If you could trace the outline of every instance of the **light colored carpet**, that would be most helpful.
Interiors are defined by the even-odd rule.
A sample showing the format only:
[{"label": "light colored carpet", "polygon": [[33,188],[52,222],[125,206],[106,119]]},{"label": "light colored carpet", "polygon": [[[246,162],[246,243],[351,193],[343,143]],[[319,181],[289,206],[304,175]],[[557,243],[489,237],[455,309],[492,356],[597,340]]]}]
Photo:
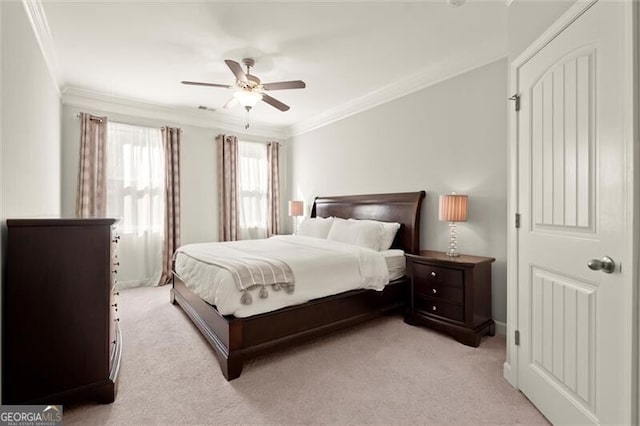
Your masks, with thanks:
[{"label": "light colored carpet", "polygon": [[425,328],[406,325],[400,316],[391,316],[247,363],[240,378],[228,383],[222,375],[212,350],[180,308],[169,303],[169,286],[158,288],[140,288],[121,291],[119,303],[123,343],[123,356],[118,393],[115,403],[106,405],[90,404],[64,408],[65,424],[302,424],[548,424],[545,419],[523,395],[508,385],[502,376],[505,348],[504,336],[484,338],[479,348],[469,348],[448,337]]}]

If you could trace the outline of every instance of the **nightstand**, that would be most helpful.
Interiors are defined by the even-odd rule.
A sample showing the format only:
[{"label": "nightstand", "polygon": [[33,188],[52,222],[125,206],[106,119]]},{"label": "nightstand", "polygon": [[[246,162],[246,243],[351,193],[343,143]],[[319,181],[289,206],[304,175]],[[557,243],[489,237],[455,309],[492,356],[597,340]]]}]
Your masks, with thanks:
[{"label": "nightstand", "polygon": [[480,338],[486,334],[493,336],[495,332],[495,325],[491,317],[491,265],[495,258],[464,255],[457,257],[448,257],[445,252],[429,251],[421,251],[418,255],[406,254],[407,262],[407,274],[410,278],[410,289],[408,309],[405,313],[405,322],[412,325],[424,325],[448,334],[463,344],[475,347],[479,346]]}]

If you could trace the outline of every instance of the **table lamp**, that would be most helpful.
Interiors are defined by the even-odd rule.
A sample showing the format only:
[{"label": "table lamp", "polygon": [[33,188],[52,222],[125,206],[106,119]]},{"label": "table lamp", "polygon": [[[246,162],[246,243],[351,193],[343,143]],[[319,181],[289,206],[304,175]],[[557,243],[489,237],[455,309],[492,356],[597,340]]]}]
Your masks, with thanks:
[{"label": "table lamp", "polygon": [[295,200],[296,201],[291,200],[293,201],[289,201],[288,210],[289,217],[293,217],[294,223],[294,234],[298,233],[297,217],[303,215],[304,205],[303,201]]},{"label": "table lamp", "polygon": [[459,256],[460,254],[457,250],[456,222],[463,222],[467,221],[467,207],[468,195],[460,195],[453,193],[455,194],[443,195],[439,196],[439,220],[449,222],[449,249],[447,253],[448,256],[455,257]]}]

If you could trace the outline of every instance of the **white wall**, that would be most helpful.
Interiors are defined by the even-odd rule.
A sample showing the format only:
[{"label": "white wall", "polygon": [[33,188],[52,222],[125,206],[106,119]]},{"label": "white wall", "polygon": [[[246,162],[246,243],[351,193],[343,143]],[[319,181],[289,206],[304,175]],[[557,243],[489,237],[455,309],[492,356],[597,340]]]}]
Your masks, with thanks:
[{"label": "white wall", "polygon": [[56,84],[49,73],[22,2],[3,2],[2,19],[2,199],[2,218],[11,217],[59,216],[60,212],[60,101]]},{"label": "white wall", "polygon": [[415,191],[424,189],[428,192],[422,210],[421,249],[443,250],[447,248],[447,224],[438,221],[438,198],[440,194],[454,192],[469,195],[469,221],[458,225],[459,249],[463,253],[496,257],[493,269],[493,318],[503,322],[506,317],[507,143],[507,60],[503,59],[406,96],[355,115],[303,135],[291,139],[292,197],[305,200],[307,212],[315,196]]},{"label": "white wall", "polygon": [[516,0],[508,6],[508,36],[507,34],[509,59],[513,60],[538,38],[555,20],[573,5],[576,0],[557,0],[551,1],[529,0]]},{"label": "white wall", "polygon": [[6,218],[57,216],[60,212],[60,102],[55,81],[49,73],[22,3],[0,1],[0,192],[0,285],[4,279],[4,258],[6,239]]},{"label": "white wall", "polygon": [[[62,213],[66,216],[74,216],[79,156],[80,122],[76,115],[81,111],[107,117],[112,121],[144,126],[159,127],[168,125],[182,128],[181,153],[181,244],[210,241],[218,241],[218,202],[217,179],[217,152],[215,138],[219,133],[229,133],[222,129],[208,128],[201,127],[117,113],[119,108],[116,104],[110,110],[63,105],[62,119]],[[242,135],[232,132],[242,140],[264,142],[277,139]],[[284,143],[281,150],[281,161],[286,165],[287,148]],[[281,182],[286,186],[286,167],[282,168]],[[104,109],[104,101],[100,105]]]}]

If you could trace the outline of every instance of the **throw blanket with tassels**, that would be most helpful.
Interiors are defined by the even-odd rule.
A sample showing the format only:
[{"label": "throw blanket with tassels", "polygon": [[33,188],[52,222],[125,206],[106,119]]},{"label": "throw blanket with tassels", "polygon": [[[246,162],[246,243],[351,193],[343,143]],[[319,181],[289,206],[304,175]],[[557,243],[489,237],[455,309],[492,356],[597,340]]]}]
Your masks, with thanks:
[{"label": "throw blanket with tassels", "polygon": [[233,277],[236,286],[242,294],[240,301],[245,305],[250,305],[253,301],[250,291],[259,289],[259,297],[264,299],[268,297],[268,292],[267,288],[271,287],[274,291],[278,291],[282,289],[289,294],[293,293],[294,289],[295,281],[293,273],[289,265],[285,262],[277,258],[263,255],[259,256],[254,255],[250,256],[226,257],[211,255],[195,257],[182,250],[177,250],[182,254],[229,271]]}]

